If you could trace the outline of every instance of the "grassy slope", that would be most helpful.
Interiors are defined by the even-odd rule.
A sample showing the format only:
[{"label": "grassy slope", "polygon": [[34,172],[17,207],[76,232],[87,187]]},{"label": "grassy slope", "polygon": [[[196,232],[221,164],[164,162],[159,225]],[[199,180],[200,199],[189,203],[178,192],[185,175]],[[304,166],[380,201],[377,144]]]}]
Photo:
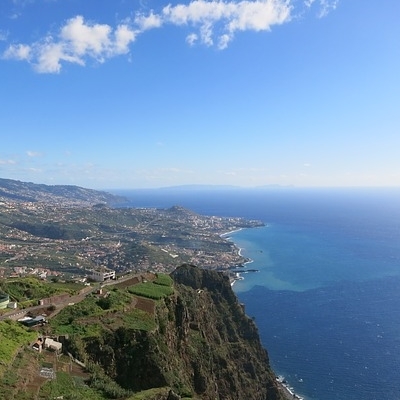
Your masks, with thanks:
[{"label": "grassy slope", "polygon": [[[38,376],[38,370],[45,360],[54,357],[46,351],[40,354],[32,350],[28,347],[41,333],[27,329],[16,322],[8,320],[0,323],[0,398],[12,398],[16,400],[45,399],[62,396],[66,399],[79,399],[98,400],[107,398],[100,386],[108,385],[112,388],[112,383],[99,380],[98,389],[89,387],[85,384],[81,374],[71,373],[69,360],[64,364],[59,361],[55,363],[57,372],[56,379],[52,380],[46,380]],[[46,329],[58,334],[78,334],[81,338],[100,335],[104,331],[119,325],[128,325],[134,329],[150,331],[156,328],[154,314],[135,308],[136,304],[146,303],[146,299],[136,302],[137,297],[129,292],[133,286],[122,289],[118,289],[110,286],[107,297],[90,296],[78,304],[66,307],[52,319],[50,325]],[[36,279],[18,279],[0,287],[9,291],[17,298],[23,299],[38,298],[77,289],[78,287],[65,284],[45,283]],[[148,292],[160,299],[172,290],[172,279],[166,275],[159,274],[154,282],[145,282],[145,287],[153,289]],[[151,397],[155,393],[150,392],[136,395],[131,399],[145,399]],[[147,304],[155,301],[147,299]],[[86,379],[91,374],[86,373]]]}]

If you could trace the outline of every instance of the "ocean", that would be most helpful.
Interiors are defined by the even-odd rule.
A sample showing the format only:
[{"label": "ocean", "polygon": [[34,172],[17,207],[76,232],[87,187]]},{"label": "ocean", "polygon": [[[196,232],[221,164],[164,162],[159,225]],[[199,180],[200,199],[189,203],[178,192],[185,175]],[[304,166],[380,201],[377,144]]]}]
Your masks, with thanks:
[{"label": "ocean", "polygon": [[268,350],[271,365],[276,373],[285,377],[296,393],[309,400],[400,400],[400,189],[305,189],[291,188],[205,190],[207,189],[176,189],[112,191],[130,198],[130,206],[163,208],[178,204],[204,215],[234,216],[261,219],[266,227],[242,230],[229,235],[229,239],[242,249],[242,255],[253,259],[246,267],[257,271],[243,274],[243,280],[237,281],[233,287],[248,315],[255,319],[263,344]]}]

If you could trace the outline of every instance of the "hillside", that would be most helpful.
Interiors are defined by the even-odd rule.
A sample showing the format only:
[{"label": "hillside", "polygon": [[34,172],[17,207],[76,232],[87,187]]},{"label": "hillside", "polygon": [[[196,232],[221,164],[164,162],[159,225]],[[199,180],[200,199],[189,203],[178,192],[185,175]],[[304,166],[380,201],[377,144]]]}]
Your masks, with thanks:
[{"label": "hillside", "polygon": [[[188,398],[209,400],[213,399],[236,400],[279,400],[284,399],[269,365],[267,352],[262,347],[255,324],[244,312],[231,288],[229,281],[222,273],[202,269],[189,265],[182,265],[169,275],[147,276],[143,282],[132,281],[122,282],[106,287],[101,295],[92,294],[80,303],[66,307],[50,320],[50,324],[40,328],[41,332],[51,336],[63,338],[64,345],[63,349],[86,366],[81,368],[64,355],[56,359],[46,350],[40,354],[25,350],[9,361],[0,381],[9,383],[0,385],[0,396],[17,400],[58,398],[69,399],[85,398],[90,399],[168,400]],[[45,379],[38,376],[38,370],[45,364],[55,370],[55,379]]]},{"label": "hillside", "polygon": [[114,205],[127,201],[123,198],[103,191],[98,191],[70,185],[47,185],[0,178],[0,201],[35,202],[41,202],[57,204],[62,203],[72,205],[88,205],[101,204]]},{"label": "hillside", "polygon": [[168,272],[183,263],[193,263],[197,265],[212,268],[227,268],[241,264],[246,261],[231,242],[222,237],[221,234],[236,229],[263,226],[262,221],[249,221],[242,218],[224,218],[213,216],[202,216],[178,206],[167,209],[133,208],[123,208],[109,207],[106,203],[117,199],[106,193],[70,186],[55,186],[39,185],[2,179],[0,183],[0,276],[9,276],[15,272],[39,270],[46,272],[83,275],[89,270],[101,265],[115,270],[120,273],[131,271],[143,271],[151,269]]}]

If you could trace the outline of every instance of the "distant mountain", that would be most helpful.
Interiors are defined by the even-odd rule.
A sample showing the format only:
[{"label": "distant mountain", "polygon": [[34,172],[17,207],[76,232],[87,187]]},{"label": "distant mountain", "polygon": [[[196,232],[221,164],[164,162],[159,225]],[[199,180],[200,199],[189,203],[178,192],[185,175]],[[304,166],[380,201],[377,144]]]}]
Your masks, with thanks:
[{"label": "distant mountain", "polygon": [[241,189],[241,187],[240,186],[228,185],[217,185],[197,184],[186,184],[188,185],[169,186],[156,189],[157,190],[212,190],[231,189]]},{"label": "distant mountain", "polygon": [[195,184],[186,184],[188,185],[183,185],[164,187],[153,190],[172,190],[176,191],[183,190],[181,191],[189,190],[193,191],[198,190],[251,190],[281,188],[286,188],[295,187],[292,185],[268,184],[268,185],[246,187],[242,186],[230,185],[217,185]]},{"label": "distant mountain", "polygon": [[105,204],[110,205],[114,205],[127,201],[123,197],[114,195],[106,192],[93,190],[71,185],[47,185],[0,178],[0,201],[36,202],[57,203],[61,202],[66,203],[84,205]]}]

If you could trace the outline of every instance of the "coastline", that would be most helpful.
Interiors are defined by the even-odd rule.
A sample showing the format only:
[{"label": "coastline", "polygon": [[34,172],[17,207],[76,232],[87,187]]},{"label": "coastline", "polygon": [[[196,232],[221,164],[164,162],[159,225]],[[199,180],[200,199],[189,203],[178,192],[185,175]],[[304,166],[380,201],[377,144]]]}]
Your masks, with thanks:
[{"label": "coastline", "polygon": [[233,233],[239,232],[240,231],[244,229],[242,228],[237,228],[237,229],[223,233],[220,236],[225,238],[227,240],[231,239],[228,237],[224,237]]},{"label": "coastline", "polygon": [[253,260],[243,257],[242,253],[242,248],[241,248],[237,246],[229,235],[239,232],[243,230],[243,228],[239,228],[220,234],[221,235],[219,236],[233,244],[237,251],[237,255],[242,258],[243,258],[243,262],[239,265],[234,265],[228,268],[229,272],[228,276],[229,276],[231,286],[233,287],[235,283],[239,280],[243,280],[244,279],[240,273],[233,271],[237,268],[245,268],[245,265],[249,263],[253,262]]},{"label": "coastline", "polygon": [[[222,235],[225,239],[230,241],[236,248],[239,256],[247,260],[240,266],[235,266],[230,269],[230,276],[229,276],[232,288],[236,282],[240,280],[244,280],[244,273],[251,272],[256,272],[259,270],[243,271],[247,266],[247,264],[250,264],[254,262],[254,260],[243,256],[242,252],[244,249],[240,247],[233,241],[231,237],[225,237],[225,236],[242,230],[242,228],[229,232]],[[276,375],[276,380],[279,390],[285,400],[294,400],[292,399],[301,400],[306,400],[305,396],[298,395],[286,380],[283,376]],[[235,272],[235,269],[242,268],[242,272]]]},{"label": "coastline", "polygon": [[[245,269],[247,264],[250,264],[254,262],[254,260],[246,258],[241,254],[242,248],[238,248],[235,244],[235,246],[238,250],[238,255],[246,260],[246,261],[239,265],[230,268],[230,270],[233,274],[233,277],[230,273],[229,279],[230,277],[231,286],[233,287],[236,282],[237,281],[242,280],[245,278],[241,275],[246,272],[242,270],[239,272],[235,272],[234,270],[239,268],[243,269],[244,267]],[[248,271],[251,272],[256,272],[256,270],[252,271]]]},{"label": "coastline", "polygon": [[284,396],[286,400],[293,399],[301,400],[305,400],[305,398],[295,393],[293,388],[288,384],[286,380],[283,376],[280,375],[276,377],[276,380],[278,384],[278,386],[281,392]]}]

